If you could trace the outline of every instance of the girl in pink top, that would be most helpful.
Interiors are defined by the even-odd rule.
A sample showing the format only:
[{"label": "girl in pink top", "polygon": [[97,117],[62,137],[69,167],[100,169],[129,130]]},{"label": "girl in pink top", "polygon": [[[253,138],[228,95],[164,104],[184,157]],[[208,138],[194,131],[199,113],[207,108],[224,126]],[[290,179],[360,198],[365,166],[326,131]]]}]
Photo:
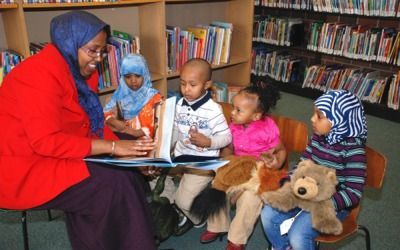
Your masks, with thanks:
[{"label": "girl in pink top", "polygon": [[[231,114],[232,118],[230,128],[232,135],[232,144],[222,152],[225,155],[233,154],[238,156],[247,155],[253,156],[258,159],[263,160],[266,166],[272,168],[281,168],[286,157],[286,151],[283,145],[280,141],[279,129],[273,119],[268,116],[270,109],[274,107],[280,97],[279,91],[274,86],[264,83],[249,86],[241,90],[233,99],[233,109]],[[201,235],[200,240],[203,243],[210,243],[228,232],[228,241],[227,250],[234,249],[244,249],[248,239],[253,230],[256,221],[260,213],[263,204],[259,196],[249,191],[244,191],[236,201],[236,215],[230,223],[229,213],[222,212],[215,216],[209,217],[207,221],[208,225],[206,231]],[[260,157],[262,153],[264,157]]]}]

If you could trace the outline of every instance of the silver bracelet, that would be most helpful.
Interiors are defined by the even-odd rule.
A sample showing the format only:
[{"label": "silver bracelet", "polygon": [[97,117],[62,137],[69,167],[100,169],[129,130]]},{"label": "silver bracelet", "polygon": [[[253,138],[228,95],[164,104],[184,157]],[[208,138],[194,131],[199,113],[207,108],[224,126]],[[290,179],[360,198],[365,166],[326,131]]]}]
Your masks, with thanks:
[{"label": "silver bracelet", "polygon": [[112,141],[112,145],[111,152],[110,156],[113,156],[115,152],[115,148],[116,144],[115,141]]}]

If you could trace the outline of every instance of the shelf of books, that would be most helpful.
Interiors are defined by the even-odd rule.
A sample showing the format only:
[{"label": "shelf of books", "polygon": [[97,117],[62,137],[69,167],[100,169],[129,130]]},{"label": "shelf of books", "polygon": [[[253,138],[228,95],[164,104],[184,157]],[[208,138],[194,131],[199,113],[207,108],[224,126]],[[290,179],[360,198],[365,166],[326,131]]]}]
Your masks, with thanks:
[{"label": "shelf of books", "polygon": [[[394,91],[395,93],[394,88],[397,88],[397,93],[396,102],[392,95],[392,97],[392,100],[390,102],[393,108],[389,108],[384,104],[377,104],[371,103],[367,100],[363,100],[363,103],[366,113],[388,120],[396,122],[400,122],[400,112],[398,111],[399,103],[399,81],[397,77],[396,84],[393,85],[393,90],[391,92],[393,95]],[[252,81],[256,82],[262,80],[266,80],[272,83],[276,86],[282,91],[296,95],[308,98],[315,99],[322,95],[323,91],[318,89],[312,88],[303,88],[301,82],[293,82],[284,84],[271,78],[267,76],[258,76],[252,75]]]},{"label": "shelf of books", "polygon": [[31,9],[64,9],[84,7],[90,7],[94,8],[99,7],[108,7],[128,5],[144,4],[149,3],[162,2],[162,0],[129,0],[111,1],[105,0],[107,1],[92,1],[88,2],[84,1],[80,2],[56,2],[49,0],[23,0],[23,8],[28,10]]},{"label": "shelf of books", "polygon": [[[98,93],[101,95],[103,94],[107,94],[111,93],[116,90],[117,86],[118,88],[118,83],[107,87],[101,87],[100,85]],[[152,82],[154,82],[162,80],[164,77],[163,75],[158,73],[150,72]]]},{"label": "shelf of books", "polygon": [[22,58],[20,55],[12,51],[8,50],[0,50],[0,86],[1,86],[3,78],[10,72],[12,68],[16,66],[17,64],[21,62]]},{"label": "shelf of books", "polygon": [[[167,79],[173,79],[179,77],[179,72],[184,62],[191,58],[202,58],[206,60],[211,64],[213,71],[217,71],[213,75],[213,80],[227,83],[229,85],[248,85],[250,80],[250,74],[251,31],[254,6],[253,1],[246,0],[214,1],[182,1],[166,0],[166,11],[167,57]],[[230,11],[240,9],[242,11]]]},{"label": "shelf of books", "polygon": [[228,65],[231,63],[230,56],[230,52],[233,28],[233,23],[214,21],[209,24],[200,24],[192,25],[182,28],[178,26],[171,26],[167,25],[166,30],[167,42],[168,72],[172,72],[173,75],[180,70],[182,66],[188,59],[195,58],[202,58],[206,60],[216,68],[221,65]]},{"label": "shelf of books", "polygon": [[205,2],[209,2],[213,0],[167,0],[164,2],[168,3],[172,3],[170,4],[177,3],[194,3]]},{"label": "shelf of books", "polygon": [[264,7],[288,9],[318,12],[325,13],[342,14],[366,16],[385,17],[400,17],[400,11],[399,0],[343,0],[339,1],[335,0],[320,1],[310,0],[256,0],[254,5]]},{"label": "shelf of books", "polygon": [[[230,58],[228,63],[222,63],[218,65],[216,65],[212,64],[211,66],[213,70],[215,70],[229,67],[245,63],[249,62],[247,58],[232,56]],[[175,72],[170,71],[168,74],[167,78],[170,79],[176,78],[180,75],[179,71],[173,71]]]},{"label": "shelf of books", "polygon": [[[14,19],[14,14],[18,12],[18,5],[15,1],[11,0],[2,0],[0,4],[0,15],[2,18],[4,24],[3,26],[6,36],[1,38],[5,38],[5,41],[11,41],[13,37],[18,37],[18,33],[19,32],[15,31],[15,27],[18,27],[19,21]],[[0,46],[0,87],[4,77],[10,72],[12,68],[16,66],[22,59],[19,48],[20,42],[15,45],[10,45],[12,46],[6,45]],[[4,36],[1,33],[0,36]]]},{"label": "shelf of books", "polygon": [[[368,113],[390,120],[400,122],[399,101],[400,52],[400,25],[396,17],[399,4],[399,0],[389,0],[382,3],[386,8],[368,5],[356,10],[356,6],[344,6],[348,1],[340,1],[342,5],[336,6],[337,1],[325,1],[325,5],[321,5],[321,1],[289,1],[256,1],[255,14],[253,26],[252,74],[257,81],[264,77],[280,86],[283,91],[307,97],[313,98],[330,89],[346,89],[356,94],[364,103]],[[369,1],[356,0],[360,5],[365,4]]]},{"label": "shelf of books", "polygon": [[[154,85],[163,95],[167,96],[169,80],[179,77],[180,68],[189,58],[200,57],[210,62],[214,71],[213,80],[224,82],[230,85],[239,85],[244,86],[250,83],[251,44],[252,26],[254,4],[253,0],[199,0],[180,1],[176,0],[139,0],[83,1],[23,0],[4,0],[0,5],[0,25],[4,25],[4,34],[0,34],[5,39],[0,39],[0,48],[6,48],[27,58],[43,48],[50,39],[48,33],[50,20],[57,14],[73,9],[82,9],[93,13],[110,24],[113,31],[113,37],[108,45],[108,56],[99,67],[99,95],[107,95],[113,92],[117,87],[120,79],[119,66],[121,59],[128,53],[140,53],[146,58]],[[12,66],[2,66],[3,77]]]}]

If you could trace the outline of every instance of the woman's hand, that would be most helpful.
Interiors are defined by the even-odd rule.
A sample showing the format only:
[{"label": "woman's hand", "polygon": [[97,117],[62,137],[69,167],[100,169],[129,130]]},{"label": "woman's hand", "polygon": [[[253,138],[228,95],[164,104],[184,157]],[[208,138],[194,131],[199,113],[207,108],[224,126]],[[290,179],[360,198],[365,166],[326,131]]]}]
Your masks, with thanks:
[{"label": "woman's hand", "polygon": [[145,156],[149,152],[155,148],[155,143],[152,139],[136,140],[119,140],[113,141],[109,140],[93,139],[92,142],[91,151],[89,155],[94,155],[107,154],[113,156],[125,157],[130,156]]},{"label": "woman's hand", "polygon": [[148,154],[148,152],[149,152],[155,148],[155,144],[152,139],[145,139],[141,140],[123,140],[115,141],[115,146],[114,150],[113,155],[118,156],[144,156]]}]

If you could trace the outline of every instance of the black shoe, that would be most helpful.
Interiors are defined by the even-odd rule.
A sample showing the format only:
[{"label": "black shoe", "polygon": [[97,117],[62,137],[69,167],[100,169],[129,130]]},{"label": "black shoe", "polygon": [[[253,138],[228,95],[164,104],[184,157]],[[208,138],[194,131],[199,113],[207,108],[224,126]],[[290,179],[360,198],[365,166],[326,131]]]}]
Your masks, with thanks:
[{"label": "black shoe", "polygon": [[190,219],[186,217],[186,220],[183,225],[180,226],[178,225],[174,233],[175,236],[180,236],[184,234],[188,231],[193,227],[193,224]]}]

